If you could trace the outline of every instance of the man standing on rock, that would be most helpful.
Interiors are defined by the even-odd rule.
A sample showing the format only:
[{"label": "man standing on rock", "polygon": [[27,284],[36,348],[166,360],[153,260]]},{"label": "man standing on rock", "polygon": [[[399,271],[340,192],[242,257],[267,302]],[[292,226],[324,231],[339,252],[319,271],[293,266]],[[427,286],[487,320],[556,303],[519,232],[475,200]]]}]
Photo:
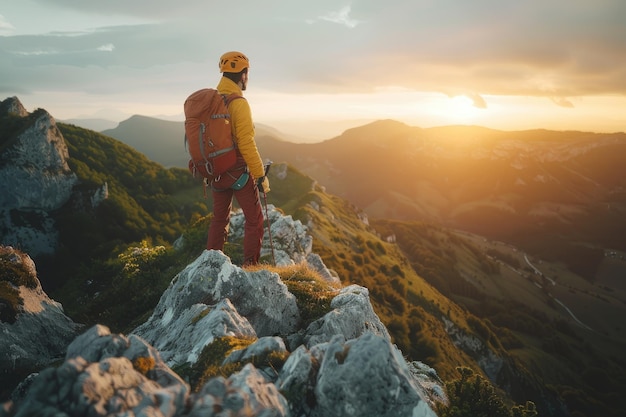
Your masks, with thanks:
[{"label": "man standing on rock", "polygon": [[[259,189],[265,193],[270,191],[269,182],[265,174],[264,167],[254,139],[255,133],[250,107],[246,99],[231,100],[228,106],[230,115],[232,135],[237,147],[237,162],[234,168],[211,181],[213,204],[213,216],[208,233],[207,249],[222,250],[227,236],[233,195],[244,212],[245,219],[243,248],[244,266],[258,264],[264,231],[262,207],[259,197]],[[219,62],[220,71],[223,75],[216,89],[223,95],[235,94],[241,96],[248,86],[249,60],[242,52],[232,51],[222,55]]]}]

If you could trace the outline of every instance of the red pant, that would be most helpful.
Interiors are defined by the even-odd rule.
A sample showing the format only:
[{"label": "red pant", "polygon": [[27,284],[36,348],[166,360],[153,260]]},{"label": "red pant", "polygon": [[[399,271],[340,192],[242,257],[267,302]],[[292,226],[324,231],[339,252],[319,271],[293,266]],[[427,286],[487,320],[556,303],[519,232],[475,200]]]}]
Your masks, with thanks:
[{"label": "red pant", "polygon": [[243,211],[245,219],[243,249],[244,260],[243,264],[248,265],[257,264],[259,260],[264,230],[262,209],[259,197],[259,193],[254,180],[250,177],[247,183],[242,189],[237,191],[230,189],[219,191],[212,189],[213,205],[213,212],[214,216],[209,228],[208,234],[207,249],[211,249],[222,250],[227,237],[231,211],[233,194]]}]

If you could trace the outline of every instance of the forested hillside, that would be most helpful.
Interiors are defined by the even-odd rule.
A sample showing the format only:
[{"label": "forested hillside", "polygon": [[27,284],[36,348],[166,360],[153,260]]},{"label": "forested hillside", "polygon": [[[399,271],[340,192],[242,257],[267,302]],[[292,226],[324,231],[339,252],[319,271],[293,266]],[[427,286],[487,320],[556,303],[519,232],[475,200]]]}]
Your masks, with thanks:
[{"label": "forested hillside", "polygon": [[[560,293],[553,295],[544,281],[564,271],[545,269],[547,278],[534,276],[522,255],[506,244],[502,248],[478,236],[461,233],[427,223],[372,220],[356,205],[324,191],[317,181],[288,165],[278,164],[269,172],[272,189],[267,200],[306,225],[313,238],[313,249],[342,280],[343,285],[354,283],[368,287],[375,310],[391,333],[393,340],[409,360],[419,360],[433,367],[444,381],[473,385],[487,396],[495,395],[510,405],[531,400],[544,415],[567,416],[563,404],[582,415],[618,416],[621,406],[616,392],[626,385],[623,375],[624,364],[613,336],[621,331],[617,321],[597,327],[603,316],[586,315],[581,319],[595,327],[590,335],[573,323],[556,302],[572,291],[613,306],[618,297],[612,298],[610,289],[583,287],[571,276],[558,277]],[[129,147],[109,137],[69,125],[60,125],[70,153],[69,165],[79,178],[79,188],[92,189],[107,184],[109,197],[93,211],[76,209],[74,201],[55,214],[61,232],[61,248],[56,256],[38,260],[38,269],[44,286],[74,320],[86,324],[102,323],[117,331],[126,332],[149,315],[174,275],[204,249],[207,228],[210,221],[210,198],[204,200],[202,186],[183,169],[165,169]],[[236,263],[240,258],[240,242],[230,241],[224,250]]]},{"label": "forested hillside", "polygon": [[[570,407],[584,409],[596,407],[597,398],[603,398],[605,412],[617,406],[611,391],[622,384],[618,370],[623,367],[614,337],[619,331],[619,324],[607,324],[600,339],[578,328],[541,286],[542,278],[533,278],[523,258],[512,250],[481,245],[481,238],[467,236],[425,223],[374,221],[369,226],[365,213],[351,203],[317,189],[314,180],[293,169],[271,171],[272,191],[268,195],[268,200],[311,227],[315,250],[346,284],[355,283],[368,287],[377,312],[407,357],[423,361],[434,367],[446,381],[459,377],[455,367],[463,365],[485,374],[476,361],[483,361],[485,353],[459,348],[460,341],[450,337],[451,325],[458,328],[459,334],[473,335],[503,360],[498,377],[490,376],[519,403],[532,398],[542,411],[556,406],[549,396],[562,397]],[[176,207],[163,203],[174,197],[184,203],[186,212],[170,213],[170,227],[184,229],[184,222],[172,222],[177,215],[191,220],[194,226],[183,231],[189,238],[191,254],[202,248],[209,220],[210,199],[202,199],[200,186],[190,179],[186,170],[164,170],[144,168],[132,175],[123,172],[130,161],[124,162],[119,163],[119,177],[143,207]],[[587,299],[577,297],[576,303],[596,302],[602,308],[604,297],[612,297],[609,291],[593,296],[599,291],[581,285],[574,286],[579,294],[591,294]],[[511,267],[527,276],[509,287],[503,284]],[[143,182],[155,177],[164,189],[139,197],[148,189]],[[589,378],[602,380],[611,390],[588,389]],[[177,193],[167,194],[170,175],[181,180]],[[594,325],[616,311],[600,308],[607,315],[582,318]],[[237,242],[231,242],[226,249],[237,260],[239,248]],[[565,281],[560,297],[566,301],[571,281]],[[151,248],[160,242],[160,227],[154,229],[157,240],[146,245]],[[146,277],[165,286],[169,278],[159,274],[160,280]],[[135,287],[129,293],[141,291],[141,280],[135,278]],[[121,311],[110,315],[124,325]],[[395,236],[395,243],[389,243],[383,238]],[[598,365],[607,360],[613,364],[607,367]],[[155,300],[159,292],[156,288],[151,292]],[[594,337],[603,343],[590,343]],[[534,294],[522,297],[528,290]],[[166,256],[158,258],[165,263]]]},{"label": "forested hillside", "polygon": [[[199,181],[193,179],[186,170],[176,168],[166,169],[121,142],[97,133],[70,125],[59,124],[69,150],[70,157],[68,163],[79,179],[76,196],[64,208],[55,214],[60,232],[61,248],[55,257],[38,260],[42,266],[41,278],[45,289],[52,290],[63,284],[66,279],[81,268],[108,258],[113,250],[122,248],[132,242],[138,242],[146,239],[155,244],[166,243],[171,244],[194,217],[205,215],[208,211],[208,201],[202,198],[202,187]],[[108,197],[93,211],[81,209],[84,205],[80,203],[81,190],[89,191],[104,185],[108,188]]]},{"label": "forested hillside", "polygon": [[[570,272],[566,266],[531,257],[511,245],[468,233],[422,222],[404,222],[388,220],[375,220],[371,224],[385,236],[392,236],[400,249],[410,262],[413,269],[444,294],[478,319],[472,321],[485,338],[493,332],[513,360],[534,374],[534,378],[558,392],[571,409],[585,410],[586,415],[606,415],[622,407],[617,393],[626,386],[623,370],[625,365],[622,353],[626,342],[621,321],[625,311],[620,287],[594,284]],[[615,258],[607,257],[602,262],[615,265]]]},{"label": "forested hillside", "polygon": [[[70,164],[86,188],[108,182],[110,199],[93,213],[59,215],[64,248],[58,256],[39,269],[49,271],[48,284],[53,283],[53,295],[76,321],[88,324],[102,323],[117,331],[126,331],[148,315],[174,275],[203,250],[210,217],[210,199],[204,201],[201,185],[190,178],[188,171],[176,169],[167,170],[151,162],[125,145],[103,135],[71,126],[61,125],[70,153]],[[460,309],[417,275],[395,245],[382,241],[357,208],[344,200],[323,192],[312,179],[284,165],[271,170],[272,191],[268,195],[268,202],[281,208],[309,226],[314,239],[314,249],[340,276],[344,285],[356,283],[369,288],[375,308],[397,344],[409,358],[423,361],[434,367],[444,380],[453,380],[459,377],[456,367],[462,364],[482,376],[483,371],[476,361],[482,352],[468,353],[454,345],[441,318],[447,315],[462,334],[477,334],[473,327],[479,320],[471,319]],[[240,258],[240,242],[229,242],[224,250],[236,261]],[[502,355],[507,353],[497,344],[485,339],[482,343]],[[184,235],[182,249],[173,249],[173,240]],[[128,269],[129,262],[139,265],[136,273]],[[522,404],[531,394],[525,391],[520,394]]]}]

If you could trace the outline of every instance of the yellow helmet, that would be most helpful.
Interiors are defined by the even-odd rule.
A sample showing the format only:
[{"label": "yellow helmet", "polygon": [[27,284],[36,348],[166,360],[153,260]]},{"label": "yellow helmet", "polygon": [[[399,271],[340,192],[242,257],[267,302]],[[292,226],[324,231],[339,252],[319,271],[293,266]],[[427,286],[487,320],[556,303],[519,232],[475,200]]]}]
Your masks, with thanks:
[{"label": "yellow helmet", "polygon": [[220,73],[227,72],[237,73],[246,68],[249,68],[249,60],[243,53],[235,51],[231,51],[223,54],[220,59],[219,63]]}]

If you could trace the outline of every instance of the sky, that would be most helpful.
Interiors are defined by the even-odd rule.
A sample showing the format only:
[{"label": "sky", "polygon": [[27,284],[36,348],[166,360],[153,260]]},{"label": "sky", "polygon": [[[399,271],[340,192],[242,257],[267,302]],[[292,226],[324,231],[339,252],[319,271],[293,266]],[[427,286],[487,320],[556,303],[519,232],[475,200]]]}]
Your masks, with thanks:
[{"label": "sky", "polygon": [[59,120],[78,118],[103,118],[119,122],[135,114],[182,121],[183,100],[196,89],[216,86],[220,78],[218,60],[222,53],[233,50],[244,52],[250,59],[250,79],[246,93],[255,121],[307,138],[327,139],[347,128],[380,119],[394,119],[413,126],[478,125],[504,130],[547,129],[604,132],[626,131],[626,0],[350,0],[266,0],[262,1],[164,0],[0,0],[0,100],[16,95],[29,111],[42,107]]}]

